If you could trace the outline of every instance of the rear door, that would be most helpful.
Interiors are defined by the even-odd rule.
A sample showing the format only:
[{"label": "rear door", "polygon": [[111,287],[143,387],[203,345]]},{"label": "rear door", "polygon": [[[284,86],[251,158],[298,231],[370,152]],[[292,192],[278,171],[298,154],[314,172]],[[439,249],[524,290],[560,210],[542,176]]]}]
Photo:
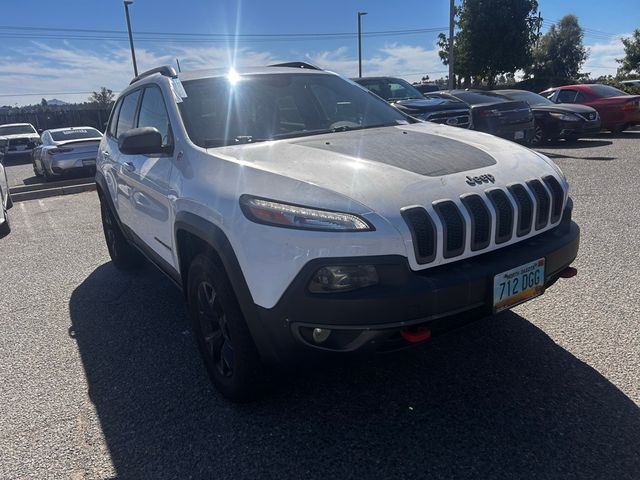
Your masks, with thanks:
[{"label": "rear door", "polygon": [[173,164],[173,136],[168,114],[162,92],[157,85],[147,85],[142,92],[138,112],[135,118],[134,127],[154,127],[161,133],[164,147],[172,153],[151,155],[127,155],[120,153],[117,161],[121,164],[122,182],[130,193],[129,203],[130,209],[131,229],[154,253],[173,267],[173,245],[172,224],[170,220],[169,181]]}]

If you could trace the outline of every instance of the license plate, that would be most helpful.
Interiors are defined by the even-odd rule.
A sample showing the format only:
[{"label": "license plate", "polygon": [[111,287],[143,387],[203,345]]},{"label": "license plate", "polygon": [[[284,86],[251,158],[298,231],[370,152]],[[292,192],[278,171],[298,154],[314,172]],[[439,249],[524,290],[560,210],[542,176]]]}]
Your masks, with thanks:
[{"label": "license plate", "polygon": [[523,139],[525,138],[525,134],[524,131],[516,131],[514,134],[514,139],[517,140]]},{"label": "license plate", "polygon": [[94,160],[82,160],[83,166],[94,166],[96,165],[96,161]]},{"label": "license plate", "polygon": [[497,312],[514,306],[524,302],[542,294],[544,290],[544,276],[545,258],[534,261],[501,273],[494,277],[494,292],[493,299],[494,311]]}]

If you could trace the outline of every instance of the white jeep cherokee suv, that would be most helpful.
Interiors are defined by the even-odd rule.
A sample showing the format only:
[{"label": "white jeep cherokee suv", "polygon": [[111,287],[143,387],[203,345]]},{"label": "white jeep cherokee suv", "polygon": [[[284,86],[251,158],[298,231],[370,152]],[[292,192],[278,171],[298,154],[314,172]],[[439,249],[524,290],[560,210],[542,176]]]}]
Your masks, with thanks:
[{"label": "white jeep cherokee suv", "polygon": [[262,365],[307,365],[309,361],[370,350],[377,351],[401,348],[533,298],[558,279],[576,272],[569,266],[578,252],[579,228],[572,220],[566,177],[548,158],[517,144],[487,134],[418,121],[403,114],[363,88],[339,76],[301,62],[232,71],[202,71],[176,74],[172,67],[161,67],[137,76],[118,98],[98,152],[96,177],[106,241],[115,266],[125,269],[137,267],[144,255],[183,290],[188,303],[196,339],[212,381],[226,397],[236,400],[250,399],[264,382],[268,371]]}]

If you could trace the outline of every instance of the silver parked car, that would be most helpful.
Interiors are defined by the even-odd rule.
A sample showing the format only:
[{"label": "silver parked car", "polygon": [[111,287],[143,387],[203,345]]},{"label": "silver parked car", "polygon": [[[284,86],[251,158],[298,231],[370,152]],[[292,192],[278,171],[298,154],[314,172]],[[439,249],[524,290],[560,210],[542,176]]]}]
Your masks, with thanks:
[{"label": "silver parked car", "polygon": [[12,207],[12,202],[9,191],[9,187],[5,169],[3,163],[4,154],[0,153],[0,238],[6,236],[10,231],[9,217],[8,216],[7,210]]},{"label": "silver parked car", "polygon": [[70,128],[51,129],[43,132],[41,138],[41,145],[34,149],[32,158],[33,162],[33,169],[36,176],[42,176],[48,180],[67,173],[86,171],[87,175],[93,175],[95,171],[95,165],[99,143],[102,138],[102,133],[91,127],[68,127]]}]

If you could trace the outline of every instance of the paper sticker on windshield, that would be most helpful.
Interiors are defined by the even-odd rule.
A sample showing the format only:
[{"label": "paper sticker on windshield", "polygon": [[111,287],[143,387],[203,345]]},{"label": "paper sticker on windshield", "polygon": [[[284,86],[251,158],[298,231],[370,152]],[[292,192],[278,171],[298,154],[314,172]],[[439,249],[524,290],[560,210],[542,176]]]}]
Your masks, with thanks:
[{"label": "paper sticker on windshield", "polygon": [[187,98],[187,94],[181,82],[178,77],[172,77],[170,82],[171,88],[177,103],[183,102],[183,98]]}]

